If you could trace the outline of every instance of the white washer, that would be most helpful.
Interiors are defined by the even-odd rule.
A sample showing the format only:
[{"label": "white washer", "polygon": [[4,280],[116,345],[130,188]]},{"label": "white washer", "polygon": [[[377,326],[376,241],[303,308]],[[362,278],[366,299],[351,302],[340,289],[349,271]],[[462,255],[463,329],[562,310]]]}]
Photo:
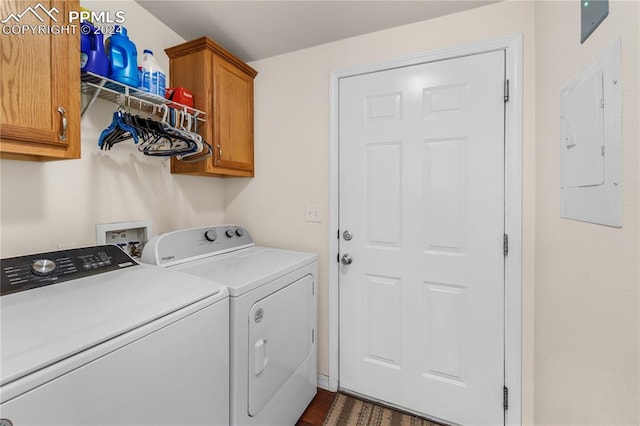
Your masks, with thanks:
[{"label": "white washer", "polygon": [[144,247],[142,261],[163,266],[227,286],[230,296],[230,337],[231,341],[230,418],[232,425],[270,425],[279,426],[294,425],[317,392],[317,355],[316,334],[317,312],[317,254],[307,253],[256,246],[246,229],[236,225],[222,225],[176,231],[153,238]]},{"label": "white washer", "polygon": [[228,295],[227,288],[173,271],[136,263],[116,246],[100,246],[3,259],[0,266],[2,295],[0,299],[1,338],[0,425],[228,425]]}]

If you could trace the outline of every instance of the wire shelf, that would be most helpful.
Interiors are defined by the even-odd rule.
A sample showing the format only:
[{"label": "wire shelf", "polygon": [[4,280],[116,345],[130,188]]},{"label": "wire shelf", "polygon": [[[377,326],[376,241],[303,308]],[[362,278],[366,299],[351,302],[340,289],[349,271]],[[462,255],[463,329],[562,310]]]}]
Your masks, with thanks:
[{"label": "wire shelf", "polygon": [[82,93],[90,94],[92,97],[82,110],[82,116],[87,111],[98,97],[105,100],[132,108],[147,112],[159,112],[158,106],[167,105],[172,108],[186,112],[200,121],[204,121],[205,112],[168,100],[161,96],[149,93],[96,74],[90,72],[86,72],[81,74],[81,83]]}]

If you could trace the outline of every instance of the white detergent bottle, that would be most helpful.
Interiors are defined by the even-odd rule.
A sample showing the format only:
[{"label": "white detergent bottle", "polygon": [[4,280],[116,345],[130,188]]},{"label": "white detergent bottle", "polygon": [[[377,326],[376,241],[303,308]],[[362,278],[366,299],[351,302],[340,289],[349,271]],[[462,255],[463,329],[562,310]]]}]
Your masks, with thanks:
[{"label": "white detergent bottle", "polygon": [[166,74],[164,72],[160,67],[155,59],[151,50],[144,50],[142,57],[138,62],[138,67],[140,71],[140,89],[147,92],[164,97],[166,84],[165,79]]}]

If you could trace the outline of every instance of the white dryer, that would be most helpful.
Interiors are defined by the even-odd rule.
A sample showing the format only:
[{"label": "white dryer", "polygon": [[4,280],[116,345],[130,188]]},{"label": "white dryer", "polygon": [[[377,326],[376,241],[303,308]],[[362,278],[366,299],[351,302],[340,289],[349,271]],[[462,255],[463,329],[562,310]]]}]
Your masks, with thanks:
[{"label": "white dryer", "polygon": [[0,316],[2,327],[1,334],[0,425],[228,425],[228,294],[226,288],[173,271],[137,263],[116,246],[100,246],[1,259],[1,279]]},{"label": "white dryer", "polygon": [[242,227],[233,224],[175,231],[155,237],[145,245],[141,261],[163,266],[227,286],[230,297],[230,419],[232,425],[270,425],[279,426],[294,425],[316,394],[317,386],[317,255],[309,253],[256,246],[248,232]]}]

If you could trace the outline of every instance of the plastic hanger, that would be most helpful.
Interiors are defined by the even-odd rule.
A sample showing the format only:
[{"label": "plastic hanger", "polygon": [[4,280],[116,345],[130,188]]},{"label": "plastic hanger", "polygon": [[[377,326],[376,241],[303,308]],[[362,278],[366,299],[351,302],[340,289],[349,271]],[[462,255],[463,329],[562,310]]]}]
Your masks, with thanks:
[{"label": "plastic hanger", "polygon": [[101,133],[98,140],[98,146],[102,149],[110,150],[115,144],[132,138],[137,145],[139,139],[135,128],[124,122],[122,109],[119,109],[113,113],[112,120],[109,126],[104,130]]},{"label": "plastic hanger", "polygon": [[[203,140],[197,132],[198,123],[197,114],[192,115],[188,113],[186,107],[181,110],[177,110],[166,105],[153,105],[153,110],[146,118],[126,111],[124,103],[114,112],[111,123],[101,133],[98,140],[99,147],[104,150],[109,150],[117,143],[128,140],[133,139],[142,153],[151,156],[174,156],[182,161],[189,162],[201,161],[211,156],[213,151],[211,145]],[[162,111],[162,120],[156,120],[152,118],[160,113]],[[128,105],[130,111],[130,98],[126,98]]]}]

